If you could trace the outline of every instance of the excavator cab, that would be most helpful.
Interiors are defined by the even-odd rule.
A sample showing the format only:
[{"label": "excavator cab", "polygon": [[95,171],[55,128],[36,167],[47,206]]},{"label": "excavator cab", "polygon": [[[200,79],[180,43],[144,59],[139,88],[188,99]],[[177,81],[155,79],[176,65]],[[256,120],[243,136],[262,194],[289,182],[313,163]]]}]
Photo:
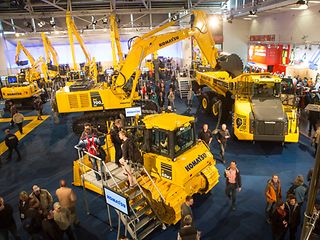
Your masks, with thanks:
[{"label": "excavator cab", "polygon": [[29,61],[27,60],[21,60],[23,61],[18,61],[15,63],[19,66],[25,66],[29,64]]}]

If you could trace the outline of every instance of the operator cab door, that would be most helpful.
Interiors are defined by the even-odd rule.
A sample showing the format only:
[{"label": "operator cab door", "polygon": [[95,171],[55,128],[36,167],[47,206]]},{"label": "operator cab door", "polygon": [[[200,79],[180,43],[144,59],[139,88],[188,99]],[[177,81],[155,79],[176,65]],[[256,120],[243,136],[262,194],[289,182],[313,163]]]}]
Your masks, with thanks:
[{"label": "operator cab door", "polygon": [[173,145],[173,139],[172,137],[173,133],[171,132],[158,129],[153,129],[150,131],[151,137],[150,135],[151,139],[150,148],[151,152],[156,154],[158,155],[162,155],[162,156],[171,158],[171,156],[173,153],[172,149],[171,149]]}]

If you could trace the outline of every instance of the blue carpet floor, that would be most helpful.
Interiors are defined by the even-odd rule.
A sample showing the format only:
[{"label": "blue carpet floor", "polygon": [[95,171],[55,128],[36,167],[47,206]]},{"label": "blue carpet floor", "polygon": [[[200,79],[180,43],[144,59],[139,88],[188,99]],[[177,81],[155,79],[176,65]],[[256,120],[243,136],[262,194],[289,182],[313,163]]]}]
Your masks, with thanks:
[{"label": "blue carpet floor", "polygon": [[[238,209],[234,212],[230,211],[230,203],[224,194],[225,182],[223,175],[224,165],[217,161],[217,166],[221,175],[219,184],[206,196],[195,196],[195,203],[193,209],[197,228],[202,232],[202,239],[235,240],[264,239],[271,240],[271,226],[265,223],[264,212],[265,205],[264,192],[266,183],[272,174],[277,173],[281,180],[284,196],[291,183],[298,174],[306,176],[308,171],[314,165],[313,150],[308,139],[301,135],[299,144],[287,144],[283,147],[278,143],[257,142],[255,145],[250,142],[237,141],[233,139],[228,143],[226,157],[228,161],[235,159],[241,172],[243,185],[242,190],[237,196]],[[48,189],[54,197],[60,179],[64,177],[71,186],[72,178],[72,161],[77,158],[77,153],[74,147],[79,137],[72,133],[71,125],[72,115],[63,116],[59,124],[54,124],[52,118],[48,119],[21,140],[20,148],[24,159],[20,162],[5,162],[0,170],[0,195],[15,208],[15,215],[21,235],[27,240],[27,235],[23,231],[19,222],[17,209],[19,192],[23,190],[30,192],[32,184],[37,184],[43,188]],[[113,231],[107,223],[107,211],[103,197],[89,191],[83,192],[82,188],[73,187],[78,196],[78,212],[81,223],[80,227],[76,229],[77,239],[116,239],[116,229],[117,219],[116,214],[112,211],[112,219]],[[157,240],[168,239],[176,239],[178,226],[169,226],[166,231],[157,230],[148,238]],[[199,130],[203,123],[208,123],[211,129],[215,127],[215,123],[213,119],[200,111],[197,117],[196,125]],[[186,109],[184,102],[177,99],[178,112],[183,113]],[[218,147],[216,143],[212,146],[213,155],[218,156]],[[84,203],[85,195],[88,202],[90,214],[88,216]],[[192,109],[191,114],[196,113],[196,104]],[[36,115],[32,111],[26,115]],[[49,112],[49,106],[46,104],[46,111]]]}]

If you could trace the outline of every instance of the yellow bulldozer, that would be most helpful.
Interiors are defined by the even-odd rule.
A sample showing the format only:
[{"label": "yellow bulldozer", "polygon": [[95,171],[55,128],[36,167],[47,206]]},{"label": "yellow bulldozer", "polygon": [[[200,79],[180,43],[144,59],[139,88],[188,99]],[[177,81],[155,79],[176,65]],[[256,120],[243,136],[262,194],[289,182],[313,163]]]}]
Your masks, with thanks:
[{"label": "yellow bulldozer", "polygon": [[[106,161],[99,160],[101,163],[100,171],[102,175],[108,175],[108,178],[97,180],[87,155],[79,154],[80,158],[74,162],[74,186],[81,186],[103,195],[103,186],[107,187],[127,198],[130,206],[129,218],[122,217],[123,222],[127,227],[129,232],[134,239],[142,239],[154,229],[162,224],[176,224],[181,218],[181,205],[185,200],[186,196],[197,194],[207,194],[219,182],[219,175],[214,158],[207,145],[202,141],[198,141],[195,132],[194,118],[173,113],[164,113],[160,114],[154,114],[146,116],[141,120],[141,124],[135,127],[133,131],[135,138],[142,151],[143,160],[144,164],[135,166],[134,162],[132,165],[137,184],[134,188],[129,188],[126,184],[127,180],[123,170],[114,163],[114,150],[109,133],[106,138],[106,148],[107,156]],[[134,127],[130,126],[131,132]],[[79,148],[79,152],[83,151]]]}]

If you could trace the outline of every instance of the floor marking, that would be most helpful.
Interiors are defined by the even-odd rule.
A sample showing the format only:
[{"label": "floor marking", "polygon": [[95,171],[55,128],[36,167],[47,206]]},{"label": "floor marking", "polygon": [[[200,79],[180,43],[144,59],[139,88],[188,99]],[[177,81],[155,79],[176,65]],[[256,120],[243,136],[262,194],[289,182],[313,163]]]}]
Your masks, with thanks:
[{"label": "floor marking", "polygon": [[[20,141],[23,137],[24,137],[34,129],[48,118],[51,116],[49,115],[44,115],[43,117],[42,115],[42,120],[38,120],[37,117],[39,116],[32,116],[24,117],[24,120],[32,120],[31,122],[24,126],[23,127],[23,134],[20,134],[20,133],[18,130],[15,134]],[[5,141],[4,141],[0,143],[0,155],[1,155],[7,151],[8,149],[6,145],[5,146]],[[11,120],[11,118],[2,118],[1,117],[0,122],[10,122]],[[10,129],[9,126],[8,128]]]}]

